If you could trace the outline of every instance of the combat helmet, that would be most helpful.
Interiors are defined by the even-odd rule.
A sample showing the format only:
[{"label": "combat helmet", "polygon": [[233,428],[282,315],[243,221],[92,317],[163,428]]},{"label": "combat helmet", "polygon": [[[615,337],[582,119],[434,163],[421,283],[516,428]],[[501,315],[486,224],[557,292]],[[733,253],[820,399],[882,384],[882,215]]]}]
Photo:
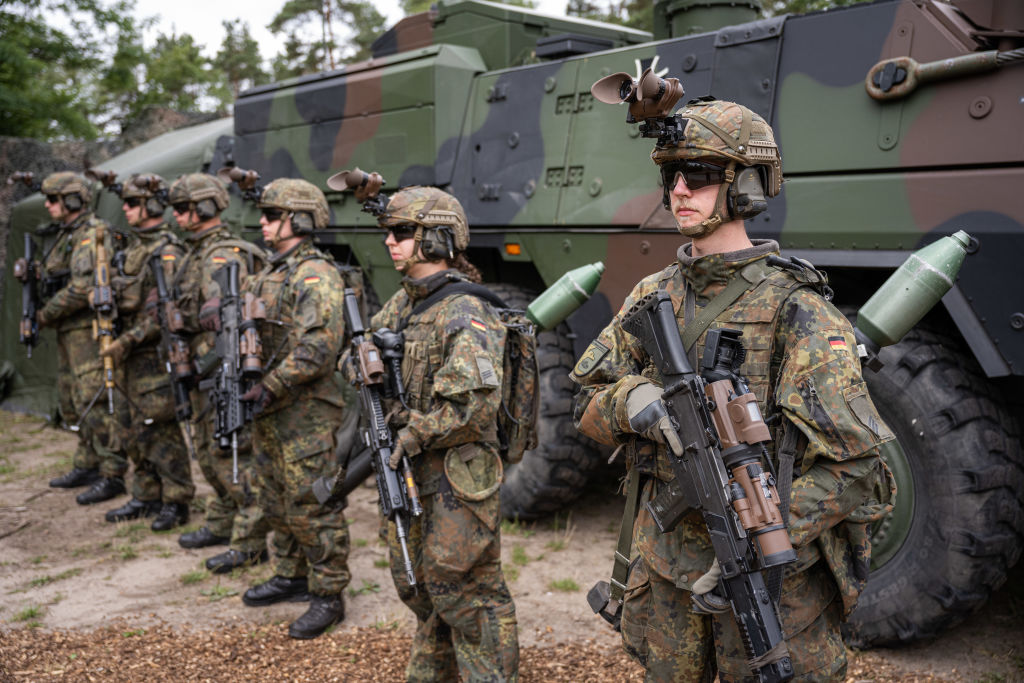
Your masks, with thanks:
[{"label": "combat helmet", "polygon": [[193,173],[182,175],[172,184],[169,190],[169,201],[172,205],[176,204],[187,203],[191,204],[196,211],[201,220],[205,220],[215,217],[229,205],[229,196],[226,188],[222,181],[215,176],[203,173]]},{"label": "combat helmet", "polygon": [[160,217],[170,202],[167,182],[161,176],[153,174],[132,174],[122,186],[120,196],[124,201],[130,198],[136,198],[144,200],[145,213],[151,218]]},{"label": "combat helmet", "polygon": [[660,140],[651,155],[652,160],[661,167],[665,207],[670,207],[669,196],[678,173],[695,162],[706,162],[722,169],[722,178],[714,214],[698,226],[679,230],[688,236],[697,237],[708,235],[724,222],[753,217],[767,208],[766,198],[778,195],[782,184],[781,158],[771,127],[762,117],[743,105],[711,98],[701,98],[689,102],[677,114],[686,124],[678,142]]},{"label": "combat helmet", "polygon": [[467,248],[469,243],[469,229],[465,213],[459,201],[453,196],[435,187],[423,186],[410,186],[400,190],[392,196],[384,213],[378,218],[379,225],[386,229],[403,225],[415,226],[415,239],[424,256],[429,260],[450,259]]},{"label": "combat helmet", "polygon": [[329,216],[328,203],[322,191],[310,182],[301,179],[281,178],[273,181],[266,186],[258,202],[258,208],[276,208],[290,213],[292,230],[295,235],[309,235],[315,230],[321,230],[327,227]]},{"label": "combat helmet", "polygon": [[40,188],[41,193],[45,195],[55,195],[59,197],[65,209],[71,213],[79,211],[88,204],[91,199],[92,193],[89,184],[82,176],[70,171],[51,173],[43,181]]}]

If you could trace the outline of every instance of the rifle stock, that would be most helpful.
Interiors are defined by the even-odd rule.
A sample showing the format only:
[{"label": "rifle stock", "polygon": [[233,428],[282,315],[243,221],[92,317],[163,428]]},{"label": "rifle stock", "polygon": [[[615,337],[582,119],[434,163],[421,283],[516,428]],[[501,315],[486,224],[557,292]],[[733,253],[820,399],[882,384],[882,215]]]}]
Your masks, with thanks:
[{"label": "rifle stock", "polygon": [[769,593],[761,570],[796,560],[779,512],[774,479],[761,468],[769,435],[744,380],[737,373],[743,352],[736,332],[722,339],[709,333],[708,348],[702,363],[705,377],[695,371],[686,356],[669,294],[659,290],[636,302],[623,319],[622,328],[639,339],[662,375],[664,387],[662,398],[685,450],[681,456],[669,455],[676,479],[646,505],[662,532],[671,531],[688,508],[701,510],[722,574],[719,585],[731,605],[753,671],[763,683],[788,681],[794,675],[776,604]]}]

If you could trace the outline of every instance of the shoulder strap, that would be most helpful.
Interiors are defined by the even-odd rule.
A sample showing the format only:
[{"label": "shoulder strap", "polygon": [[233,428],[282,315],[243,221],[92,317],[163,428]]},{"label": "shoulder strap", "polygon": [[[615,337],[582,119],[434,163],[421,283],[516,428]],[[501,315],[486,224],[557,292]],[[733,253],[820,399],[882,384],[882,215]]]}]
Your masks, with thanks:
[{"label": "shoulder strap", "polygon": [[411,312],[401,320],[396,332],[405,328],[412,317],[427,310],[440,301],[450,296],[458,294],[468,294],[488,302],[498,308],[507,308],[505,302],[496,294],[485,286],[467,281],[457,280],[444,285],[436,290],[414,306]]},{"label": "shoulder strap", "polygon": [[765,264],[763,260],[758,260],[744,267],[730,280],[725,289],[709,302],[695,318],[683,330],[682,339],[685,349],[690,350],[703,332],[707,329],[714,320],[748,291],[769,276],[775,269]]}]

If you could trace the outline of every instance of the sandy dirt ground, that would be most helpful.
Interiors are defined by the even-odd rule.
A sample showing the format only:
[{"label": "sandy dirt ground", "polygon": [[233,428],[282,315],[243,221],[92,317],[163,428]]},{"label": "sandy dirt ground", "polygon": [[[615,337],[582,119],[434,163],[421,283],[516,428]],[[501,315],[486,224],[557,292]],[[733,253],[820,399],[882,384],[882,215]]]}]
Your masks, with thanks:
[{"label": "sandy dirt ground", "polygon": [[[303,603],[287,603],[264,608],[247,608],[239,598],[247,588],[272,576],[272,567],[266,564],[220,576],[206,572],[202,561],[224,547],[185,551],[176,544],[180,530],[153,534],[146,521],[108,524],[102,513],[127,501],[127,496],[89,508],[76,505],[73,491],[48,488],[48,480],[69,469],[76,437],[32,417],[0,412],[0,680],[87,680],[200,679],[238,673],[241,680],[275,680],[269,671],[292,680],[399,680],[414,618],[396,597],[380,541],[375,489],[363,487],[352,496],[347,511],[353,545],[349,561],[353,577],[346,596],[346,622],[318,640],[303,643],[287,639],[285,626],[307,608]],[[622,504],[604,488],[589,491],[571,511],[535,523],[504,523],[503,562],[517,608],[523,657],[523,680],[639,680],[639,670],[622,655],[617,635],[588,610],[586,589],[609,573]],[[852,652],[848,681],[1024,681],[1024,568],[1018,565],[1006,585],[983,610],[936,641],[897,649]],[[235,658],[223,658],[223,648],[210,651],[216,666],[196,659],[197,673],[185,668],[187,657],[227,638]],[[336,668],[331,675],[309,664],[314,651],[328,662],[341,657],[354,668],[346,675]],[[201,525],[201,505],[196,504],[188,530]],[[210,492],[196,466],[194,474],[201,494]],[[371,665],[358,656],[371,651],[380,655]],[[248,668],[258,661],[268,665],[256,673]],[[268,642],[277,659],[266,660]],[[178,644],[166,652],[168,639]]]}]

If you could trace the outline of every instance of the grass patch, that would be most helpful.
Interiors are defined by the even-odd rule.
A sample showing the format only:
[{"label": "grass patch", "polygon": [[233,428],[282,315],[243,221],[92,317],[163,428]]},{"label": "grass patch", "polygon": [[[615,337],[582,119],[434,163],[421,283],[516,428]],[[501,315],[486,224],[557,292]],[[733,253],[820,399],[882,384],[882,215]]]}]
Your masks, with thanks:
[{"label": "grass patch", "polygon": [[47,559],[47,555],[41,555],[33,557],[29,560],[31,564],[35,564],[37,565],[43,563]]},{"label": "grass patch", "polygon": [[207,578],[210,574],[205,570],[195,570],[186,573],[180,577],[181,584],[189,585],[201,582]]},{"label": "grass patch", "polygon": [[219,584],[209,589],[204,589],[199,592],[208,598],[210,602],[214,602],[237,595],[238,591],[232,588]]},{"label": "grass patch", "polygon": [[523,566],[527,565],[530,561],[524,548],[521,544],[517,544],[512,547],[511,558],[514,565]]},{"label": "grass patch", "polygon": [[518,535],[524,538],[528,538],[532,536],[536,533],[532,524],[527,524],[517,518],[510,520],[506,519],[502,520],[501,525],[502,532],[506,534],[511,534]]},{"label": "grass patch", "polygon": [[517,581],[520,575],[520,571],[518,567],[509,565],[503,565],[503,574],[507,583],[511,583]]},{"label": "grass patch", "polygon": [[144,635],[146,631],[144,628],[140,628],[136,629],[122,632],[122,637],[127,638]]},{"label": "grass patch", "polygon": [[550,590],[562,592],[575,592],[579,590],[579,586],[576,581],[570,578],[560,579],[551,581],[548,586]]},{"label": "grass patch", "polygon": [[357,588],[349,587],[348,592],[351,597],[372,593],[378,593],[381,588],[379,583],[363,579],[361,588]]},{"label": "grass patch", "polygon": [[570,510],[562,521],[557,514],[552,529],[558,535],[553,539],[546,543],[545,547],[553,551],[559,551],[563,550],[569,546],[576,529],[576,527],[572,519],[572,514]]},{"label": "grass patch", "polygon": [[362,548],[369,546],[369,541],[366,539],[360,538],[358,539],[354,539],[352,543],[355,547]]},{"label": "grass patch", "polygon": [[126,538],[131,542],[136,542],[142,537],[148,528],[147,524],[143,522],[136,522],[129,524],[118,524],[118,527],[114,534],[115,538]]},{"label": "grass patch", "polygon": [[398,619],[388,620],[379,619],[374,622],[373,627],[378,630],[385,631],[393,631],[397,630],[401,627],[401,623]]},{"label": "grass patch", "polygon": [[44,586],[51,583],[76,576],[82,573],[82,568],[71,568],[54,576],[46,575],[32,579],[29,583],[29,587],[36,588]]},{"label": "grass patch", "polygon": [[132,545],[128,544],[122,544],[114,548],[115,552],[120,558],[123,561],[127,561],[138,557],[138,553]]},{"label": "grass patch", "polygon": [[39,606],[30,606],[21,610],[12,616],[12,621],[24,621],[26,622],[34,620],[42,615],[43,612],[43,608]]},{"label": "grass patch", "polygon": [[388,568],[390,564],[388,558],[379,558],[374,560],[373,566],[377,568]]}]

